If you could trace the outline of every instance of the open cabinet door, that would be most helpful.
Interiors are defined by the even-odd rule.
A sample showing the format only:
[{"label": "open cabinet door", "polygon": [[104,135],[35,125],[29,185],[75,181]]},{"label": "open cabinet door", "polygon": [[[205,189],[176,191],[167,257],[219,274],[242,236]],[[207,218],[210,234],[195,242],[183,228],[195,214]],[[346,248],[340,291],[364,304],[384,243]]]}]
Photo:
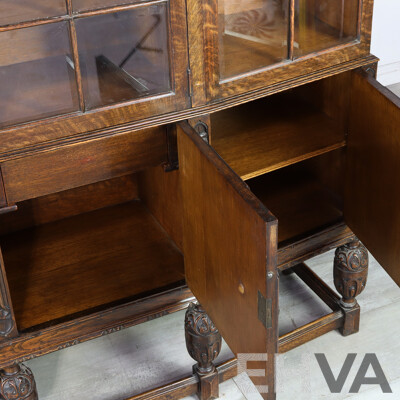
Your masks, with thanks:
[{"label": "open cabinet door", "polygon": [[277,244],[277,220],[252,193],[244,182],[233,172],[210,146],[186,123],[180,123],[178,127],[178,144],[180,173],[184,206],[184,245],[185,269],[187,284],[209,315],[227,343],[235,354],[268,355],[266,377],[251,378],[257,386],[268,386],[269,395],[263,394],[268,399],[274,399],[274,356],[277,350],[278,331],[277,323],[278,285],[276,266]]},{"label": "open cabinet door", "polygon": [[348,145],[348,161],[346,178],[344,216],[348,225],[395,281],[400,285],[400,99],[370,76],[362,72],[353,72],[352,79]]}]

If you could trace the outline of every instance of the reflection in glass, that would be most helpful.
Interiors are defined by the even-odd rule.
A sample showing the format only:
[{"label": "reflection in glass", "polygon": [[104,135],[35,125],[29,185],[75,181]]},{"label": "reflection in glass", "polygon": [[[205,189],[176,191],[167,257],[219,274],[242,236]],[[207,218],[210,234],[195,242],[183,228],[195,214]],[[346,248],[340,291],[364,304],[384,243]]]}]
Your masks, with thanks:
[{"label": "reflection in glass", "polygon": [[224,79],[274,64],[287,58],[288,16],[288,0],[218,0],[219,48],[220,77]]},{"label": "reflection in glass", "polygon": [[130,100],[168,91],[171,89],[166,18],[166,8],[165,3],[143,7],[121,12],[78,19],[76,25],[85,99],[85,103],[88,108]]},{"label": "reflection in glass", "polygon": [[0,126],[9,125],[77,110],[78,104],[74,66],[70,52],[69,36],[67,23],[62,22],[3,32],[0,33]]},{"label": "reflection in glass", "polygon": [[0,25],[6,25],[38,19],[43,19],[51,17],[66,15],[66,0],[0,0]]},{"label": "reflection in glass", "polygon": [[297,57],[355,40],[357,37],[358,15],[359,0],[296,0],[295,7],[295,38],[294,55]]}]

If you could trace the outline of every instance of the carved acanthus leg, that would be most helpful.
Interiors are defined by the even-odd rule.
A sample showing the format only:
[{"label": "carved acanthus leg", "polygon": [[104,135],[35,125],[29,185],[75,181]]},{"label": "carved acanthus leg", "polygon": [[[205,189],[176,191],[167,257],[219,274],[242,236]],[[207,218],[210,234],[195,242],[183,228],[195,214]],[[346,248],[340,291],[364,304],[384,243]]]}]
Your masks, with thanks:
[{"label": "carved acanthus leg", "polygon": [[185,318],[185,333],[187,349],[190,355],[197,363],[193,368],[194,373],[199,377],[199,386],[198,395],[201,400],[209,400],[219,398],[219,380],[217,372],[213,362],[219,354],[221,349],[222,339],[218,330],[200,305],[192,303],[187,310]]},{"label": "carved acanthus leg", "polygon": [[334,283],[337,290],[342,296],[341,303],[342,308],[346,315],[344,326],[341,333],[346,336],[353,333],[357,332],[359,328],[359,322],[360,310],[356,298],[364,289],[366,285],[368,272],[368,252],[358,239],[353,241],[336,249],[334,261]]},{"label": "carved acanthus leg", "polygon": [[38,400],[38,398],[34,376],[29,368],[22,364],[17,364],[0,370],[0,400]]}]

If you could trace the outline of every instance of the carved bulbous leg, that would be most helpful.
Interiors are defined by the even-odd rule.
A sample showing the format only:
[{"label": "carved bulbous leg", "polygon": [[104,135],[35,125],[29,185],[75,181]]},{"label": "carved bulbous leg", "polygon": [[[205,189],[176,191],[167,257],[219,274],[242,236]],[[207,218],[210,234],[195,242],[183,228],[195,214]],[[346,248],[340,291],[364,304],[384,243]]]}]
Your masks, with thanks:
[{"label": "carved bulbous leg", "polygon": [[38,400],[38,398],[34,376],[29,368],[22,364],[18,364],[5,368],[0,371],[0,400]]},{"label": "carved bulbous leg", "polygon": [[187,349],[190,355],[197,363],[193,368],[194,373],[199,377],[199,388],[198,395],[201,400],[209,400],[219,398],[219,381],[217,372],[213,362],[219,354],[221,349],[222,339],[218,330],[200,305],[192,303],[188,307],[185,318],[185,336]]},{"label": "carved bulbous leg", "polygon": [[341,301],[342,307],[351,308],[357,304],[355,298],[365,289],[368,272],[368,250],[357,240],[336,249],[334,263],[334,280],[335,286],[338,291],[343,297]]},{"label": "carved bulbous leg", "polygon": [[368,250],[363,246],[359,240],[355,240],[336,249],[334,261],[334,283],[337,290],[342,296],[340,303],[345,313],[345,322],[342,331],[343,335],[348,335],[358,331],[359,323],[360,309],[355,298],[365,289],[368,273]]}]

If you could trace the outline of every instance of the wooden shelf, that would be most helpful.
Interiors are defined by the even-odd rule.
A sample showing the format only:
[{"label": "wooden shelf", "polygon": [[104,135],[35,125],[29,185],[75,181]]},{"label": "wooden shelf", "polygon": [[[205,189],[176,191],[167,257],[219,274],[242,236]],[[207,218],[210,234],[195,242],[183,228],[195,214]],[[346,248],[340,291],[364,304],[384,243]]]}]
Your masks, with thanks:
[{"label": "wooden shelf", "polygon": [[248,183],[254,193],[278,219],[279,226],[278,231],[278,237],[279,247],[285,246],[289,243],[293,243],[301,239],[306,235],[310,235],[342,221],[343,213],[336,204],[335,197],[321,184],[309,174],[296,171],[292,171],[292,167],[248,181]]},{"label": "wooden shelf", "polygon": [[242,179],[246,180],[257,176],[339,148],[345,146],[345,134],[337,123],[311,105],[288,94],[271,96],[270,97],[234,108],[215,113],[211,115],[212,145],[221,156]]},{"label": "wooden shelf", "polygon": [[13,233],[0,238],[17,323],[20,330],[26,330],[33,327],[47,325],[102,309],[107,305],[120,303],[152,293],[157,293],[182,283],[184,279],[183,256],[162,228],[140,201],[134,201],[120,205],[110,207]]}]

